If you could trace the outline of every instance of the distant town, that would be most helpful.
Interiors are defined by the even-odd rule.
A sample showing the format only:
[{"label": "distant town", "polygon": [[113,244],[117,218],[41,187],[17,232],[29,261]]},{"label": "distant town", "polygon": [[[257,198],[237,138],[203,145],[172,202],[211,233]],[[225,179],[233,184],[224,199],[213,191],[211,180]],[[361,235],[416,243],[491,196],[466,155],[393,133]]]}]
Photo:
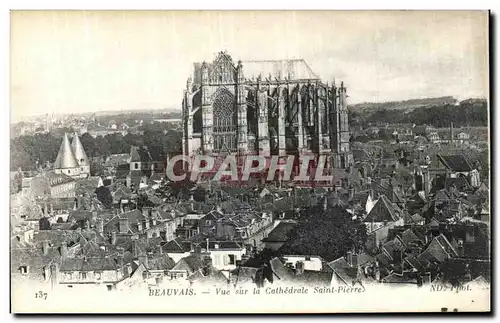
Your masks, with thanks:
[{"label": "distant town", "polygon": [[[55,116],[48,114],[33,121],[14,123],[11,128],[11,217],[11,271],[13,283],[28,280],[43,282],[52,288],[95,288],[113,291],[164,286],[191,288],[204,285],[235,288],[249,284],[257,287],[282,285],[365,288],[368,284],[396,284],[419,288],[432,285],[455,287],[472,283],[489,284],[491,279],[490,244],[490,175],[488,103],[482,99],[458,100],[449,97],[371,104],[347,105],[348,86],[340,81],[325,83],[318,79],[304,60],[276,61],[271,69],[261,61],[236,62],[224,51],[212,63],[195,63],[195,73],[187,78],[182,104],[177,112],[142,111],[138,112]],[[221,156],[231,154],[278,156],[313,154],[328,156],[330,173],[335,180],[328,186],[295,185],[279,180],[268,181],[257,175],[242,188],[208,177],[195,181],[171,181],[165,175],[169,160],[176,155],[192,156],[206,154]]]}]

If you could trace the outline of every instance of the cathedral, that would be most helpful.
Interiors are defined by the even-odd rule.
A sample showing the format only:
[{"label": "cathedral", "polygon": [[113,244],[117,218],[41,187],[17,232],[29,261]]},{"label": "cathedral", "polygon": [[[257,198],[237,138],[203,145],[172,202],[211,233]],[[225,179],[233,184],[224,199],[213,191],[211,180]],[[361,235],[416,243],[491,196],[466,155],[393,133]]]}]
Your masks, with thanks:
[{"label": "cathedral", "polygon": [[238,61],[236,64],[228,53],[220,52],[212,63],[194,63],[194,75],[188,78],[182,103],[183,119],[183,154],[189,156],[201,154],[215,156],[233,153],[240,155],[257,154],[267,156],[276,155],[281,156],[311,154],[328,156],[328,167],[347,169],[354,162],[349,144],[350,135],[349,131],[346,89],[342,82],[340,86],[324,84],[303,59],[251,61]]},{"label": "cathedral", "polygon": [[67,134],[65,133],[55,162],[54,163],[54,172],[58,174],[65,174],[74,178],[86,178],[90,176],[90,163],[77,133],[75,133],[71,145]]}]

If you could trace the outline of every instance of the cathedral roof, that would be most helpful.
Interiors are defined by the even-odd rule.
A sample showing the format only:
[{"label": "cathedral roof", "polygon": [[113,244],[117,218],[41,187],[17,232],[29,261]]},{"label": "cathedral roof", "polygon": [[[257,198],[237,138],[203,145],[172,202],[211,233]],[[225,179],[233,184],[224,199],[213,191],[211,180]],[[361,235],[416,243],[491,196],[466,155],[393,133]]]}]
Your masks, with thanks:
[{"label": "cathedral roof", "polygon": [[306,62],[302,59],[289,59],[287,60],[273,60],[251,61],[246,61],[242,62],[243,67],[243,71],[245,78],[250,79],[257,78],[260,74],[263,79],[270,77],[280,79],[288,78],[291,80],[299,80],[320,79],[312,70]]},{"label": "cathedral roof", "polygon": [[57,169],[76,168],[79,166],[76,158],[71,147],[69,139],[67,133],[65,133],[56,160],[54,164],[54,168]]},{"label": "cathedral roof", "polygon": [[[304,59],[286,59],[282,60],[262,60],[244,61],[242,62],[244,78],[251,80],[251,79],[256,80],[260,75],[263,81],[267,78],[271,77],[273,81],[275,78],[283,80],[287,78],[291,80],[319,80],[319,77],[312,70]],[[194,63],[194,84],[201,84],[201,63]],[[210,72],[214,68],[213,64],[207,62],[207,66]],[[233,65],[232,61],[228,57],[227,64]],[[226,53],[225,55],[229,57]]]},{"label": "cathedral roof", "polygon": [[75,156],[80,166],[87,166],[89,165],[89,161],[82,144],[79,138],[77,133],[75,133],[71,146]]}]

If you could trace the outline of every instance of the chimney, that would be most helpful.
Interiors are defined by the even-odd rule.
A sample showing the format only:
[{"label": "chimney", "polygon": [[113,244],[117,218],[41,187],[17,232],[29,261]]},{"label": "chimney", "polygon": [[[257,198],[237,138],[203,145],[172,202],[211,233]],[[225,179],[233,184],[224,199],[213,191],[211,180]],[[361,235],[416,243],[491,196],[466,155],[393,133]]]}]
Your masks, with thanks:
[{"label": "chimney", "polygon": [[42,244],[42,249],[43,255],[47,255],[48,253],[49,246],[49,242],[47,241],[43,241]]},{"label": "chimney", "polygon": [[427,285],[431,284],[431,274],[429,273],[424,273],[422,276],[422,283],[423,285]]},{"label": "chimney", "polygon": [[302,261],[298,261],[295,265],[295,275],[302,275],[304,272],[304,263]]},{"label": "chimney", "polygon": [[351,188],[350,186],[348,190],[349,196],[350,201],[352,199],[353,199],[355,191],[354,187],[352,185]]},{"label": "chimney", "polygon": [[204,276],[207,276],[211,274],[212,268],[212,259],[209,255],[207,256],[203,256],[202,262],[203,264],[203,272]]},{"label": "chimney", "polygon": [[112,232],[111,235],[111,244],[114,245],[116,244],[117,237],[116,232]]},{"label": "chimney", "polygon": [[128,218],[119,218],[119,233],[127,233],[128,231]]},{"label": "chimney", "polygon": [[142,221],[138,221],[137,223],[138,227],[138,231],[141,232],[143,229]]},{"label": "chimney", "polygon": [[79,206],[78,204],[78,200],[75,196],[74,203],[74,205],[73,210],[77,210]]},{"label": "chimney", "polygon": [[124,269],[124,253],[123,248],[119,247],[117,249],[118,253],[117,258],[117,263],[119,267],[119,268],[123,273]]},{"label": "chimney", "polygon": [[50,214],[53,215],[54,215],[54,212],[53,203],[50,203]]},{"label": "chimney", "polygon": [[57,264],[53,263],[50,266],[50,272],[51,288],[54,289],[58,284],[58,268]]},{"label": "chimney", "polygon": [[60,249],[61,256],[63,260],[67,258],[68,254],[67,244],[66,242],[62,242],[61,245],[61,251]]},{"label": "chimney", "polygon": [[457,252],[459,257],[463,257],[464,255],[464,251],[463,240],[459,239],[461,240],[458,240]]},{"label": "chimney", "polygon": [[352,251],[348,251],[346,256],[346,260],[349,265],[351,266],[352,262],[353,251],[352,253]]}]

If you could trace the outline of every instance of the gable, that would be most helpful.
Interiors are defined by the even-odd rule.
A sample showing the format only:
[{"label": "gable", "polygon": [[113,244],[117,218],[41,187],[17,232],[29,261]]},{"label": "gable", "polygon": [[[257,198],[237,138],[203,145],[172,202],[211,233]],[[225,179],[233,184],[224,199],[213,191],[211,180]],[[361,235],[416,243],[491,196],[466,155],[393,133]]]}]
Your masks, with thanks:
[{"label": "gable", "polygon": [[377,202],[374,207],[370,211],[370,212],[364,220],[363,222],[390,222],[395,221],[399,219],[399,215],[391,204],[391,202],[387,200],[386,196],[382,196]]},{"label": "gable", "polygon": [[218,56],[214,62],[209,70],[209,78],[211,83],[234,83],[235,79],[236,70],[232,61],[232,58],[227,54],[221,51]]}]

